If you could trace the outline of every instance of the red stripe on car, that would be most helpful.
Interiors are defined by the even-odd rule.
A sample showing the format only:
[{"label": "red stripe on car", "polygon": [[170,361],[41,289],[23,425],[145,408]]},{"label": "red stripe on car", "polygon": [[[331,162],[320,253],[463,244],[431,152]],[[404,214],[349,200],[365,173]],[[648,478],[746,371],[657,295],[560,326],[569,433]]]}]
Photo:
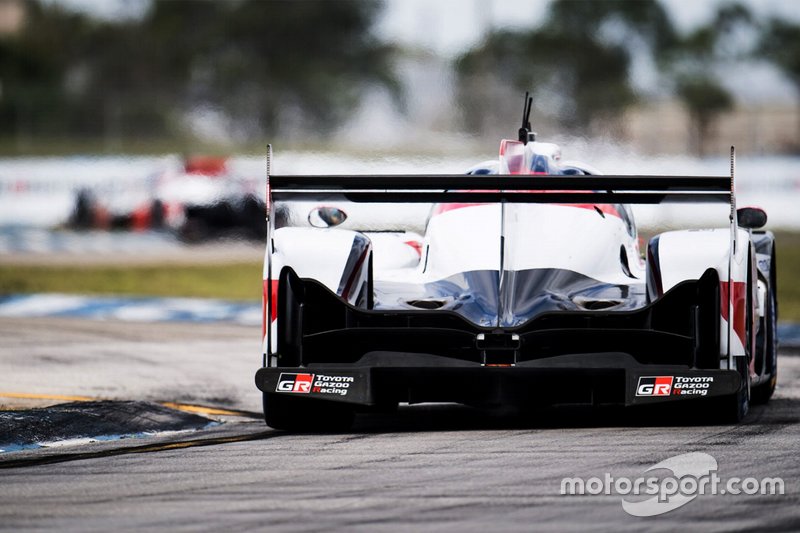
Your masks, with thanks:
[{"label": "red stripe on car", "polygon": [[[598,210],[604,214],[614,216],[618,218],[622,218],[616,207],[610,204],[549,204],[565,207],[572,207],[593,210]],[[444,203],[435,205],[432,213],[432,217],[451,211],[464,208],[486,205],[491,205],[484,203]],[[518,191],[521,192],[560,192],[558,191]]]},{"label": "red stripe on car", "polygon": [[262,307],[262,337],[266,335],[268,318],[267,307],[269,300],[269,292],[271,288],[271,311],[269,315],[273,321],[277,319],[277,314],[278,280],[263,280]]},{"label": "red stripe on car", "polygon": [[[735,333],[739,338],[744,346],[747,346],[746,337],[746,292],[747,288],[745,282],[733,282],[733,328]],[[729,283],[726,281],[720,281],[721,307],[721,315],[723,319],[729,322]]]}]

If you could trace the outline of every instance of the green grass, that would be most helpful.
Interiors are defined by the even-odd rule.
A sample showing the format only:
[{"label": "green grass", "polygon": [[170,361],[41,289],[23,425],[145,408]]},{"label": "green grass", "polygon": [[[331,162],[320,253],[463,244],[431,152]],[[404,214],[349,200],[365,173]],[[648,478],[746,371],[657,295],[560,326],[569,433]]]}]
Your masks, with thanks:
[{"label": "green grass", "polygon": [[[22,293],[53,292],[87,294],[196,297],[218,298],[237,300],[259,300],[261,293],[261,262],[216,265],[116,266],[24,266],[0,265],[0,295]],[[777,235],[778,283],[779,318],[783,321],[800,322],[800,234],[782,233]]]},{"label": "green grass", "polygon": [[777,249],[777,265],[779,320],[783,321],[800,322],[800,234],[794,233],[783,233],[776,235]]},{"label": "green grass", "polygon": [[237,300],[259,300],[261,296],[262,277],[262,267],[260,263],[244,263],[219,265],[115,266],[20,266],[0,265],[0,294],[50,292],[90,294],[219,298]]}]

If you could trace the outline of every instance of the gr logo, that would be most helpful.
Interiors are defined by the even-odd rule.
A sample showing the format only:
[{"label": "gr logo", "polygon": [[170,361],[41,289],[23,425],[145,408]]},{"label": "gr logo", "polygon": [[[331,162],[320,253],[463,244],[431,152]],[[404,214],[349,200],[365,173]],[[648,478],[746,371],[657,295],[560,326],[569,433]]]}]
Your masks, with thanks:
[{"label": "gr logo", "polygon": [[636,392],[636,396],[669,396],[671,392],[673,380],[673,376],[657,376],[655,377],[640,377],[639,380]]},{"label": "gr logo", "polygon": [[314,374],[298,374],[282,373],[279,378],[276,390],[276,392],[301,393],[310,393],[312,384],[314,378]]}]

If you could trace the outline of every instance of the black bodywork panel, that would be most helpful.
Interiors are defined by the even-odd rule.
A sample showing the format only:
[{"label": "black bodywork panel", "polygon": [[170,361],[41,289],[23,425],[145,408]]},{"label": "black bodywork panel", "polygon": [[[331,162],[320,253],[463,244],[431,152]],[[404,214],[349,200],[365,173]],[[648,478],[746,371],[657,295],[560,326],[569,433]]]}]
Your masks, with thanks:
[{"label": "black bodywork panel", "polygon": [[[484,364],[516,364],[544,358],[579,353],[625,352],[642,364],[677,364],[692,368],[719,368],[719,278],[711,268],[699,280],[682,282],[656,301],[641,308],[627,311],[556,311],[543,313],[516,327],[506,328],[480,327],[453,310],[381,310],[357,308],[345,302],[318,281],[299,278],[291,268],[285,267],[280,275],[278,301],[277,366],[303,366],[334,363],[355,364],[368,353],[378,351],[429,354],[454,360]],[[495,339],[494,345],[486,346],[486,335]],[[501,346],[506,336],[508,346]],[[483,347],[478,335],[483,335]]]}]

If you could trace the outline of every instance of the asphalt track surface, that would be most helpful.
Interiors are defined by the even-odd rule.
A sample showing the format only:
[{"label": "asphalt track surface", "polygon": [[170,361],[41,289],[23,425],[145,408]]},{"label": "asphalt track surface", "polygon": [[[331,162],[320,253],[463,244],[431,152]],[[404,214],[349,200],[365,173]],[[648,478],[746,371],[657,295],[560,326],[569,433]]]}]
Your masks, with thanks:
[{"label": "asphalt track surface", "polygon": [[[140,324],[54,319],[1,319],[0,324],[0,400],[7,408],[28,400],[9,398],[12,391],[40,397],[77,395],[102,399],[189,402],[246,411],[213,428],[177,434],[0,454],[0,530],[105,531],[122,529],[183,531],[322,530],[536,531],[745,530],[800,531],[800,447],[800,357],[782,355],[778,392],[768,406],[754,406],[743,425],[692,425],[654,413],[554,410],[530,416],[483,412],[455,406],[411,406],[389,415],[360,416],[353,431],[344,434],[304,435],[272,431],[246,412],[259,410],[260,398],[252,377],[259,363],[258,328],[200,324]],[[720,477],[781,477],[785,482],[785,496],[703,495],[675,510],[648,519],[625,514],[619,495],[562,496],[559,491],[563,477],[641,476],[647,468],[669,457],[690,452],[708,453],[718,461]]]}]

